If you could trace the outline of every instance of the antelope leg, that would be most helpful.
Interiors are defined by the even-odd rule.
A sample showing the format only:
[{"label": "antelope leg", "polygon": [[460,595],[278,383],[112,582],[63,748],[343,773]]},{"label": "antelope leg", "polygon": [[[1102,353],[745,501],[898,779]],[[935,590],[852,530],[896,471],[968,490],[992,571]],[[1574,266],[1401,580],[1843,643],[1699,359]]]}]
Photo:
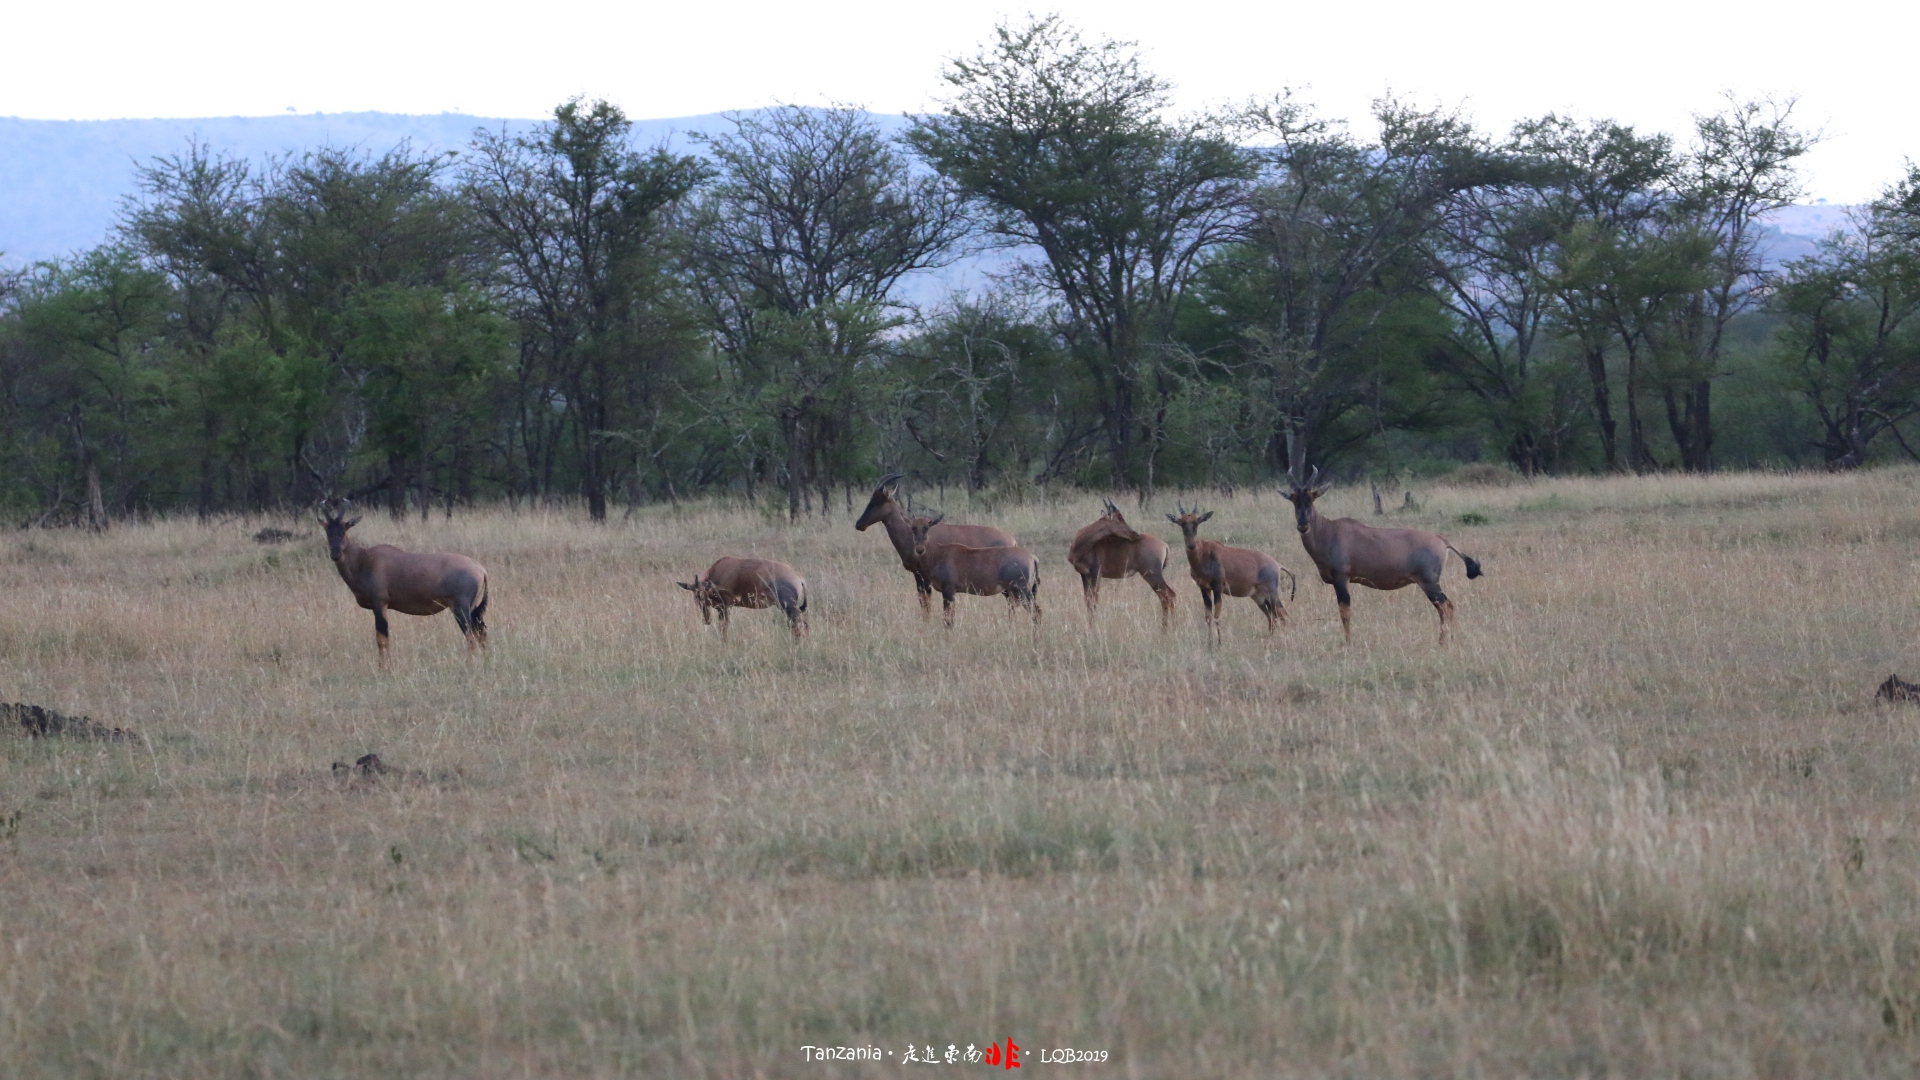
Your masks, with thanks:
[{"label": "antelope leg", "polygon": [[384,604],[376,603],[373,607],[375,623],[375,634],[379,660],[383,666],[388,660],[390,643],[389,624],[386,617]]}]

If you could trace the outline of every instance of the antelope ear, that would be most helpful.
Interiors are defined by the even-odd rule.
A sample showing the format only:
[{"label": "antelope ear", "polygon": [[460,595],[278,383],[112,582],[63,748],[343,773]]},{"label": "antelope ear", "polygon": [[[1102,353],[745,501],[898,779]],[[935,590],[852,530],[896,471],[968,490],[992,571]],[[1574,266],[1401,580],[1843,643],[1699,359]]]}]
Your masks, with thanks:
[{"label": "antelope ear", "polygon": [[675,581],[675,583],[681,588],[685,590],[692,591],[695,589],[695,585],[688,583]]},{"label": "antelope ear", "polygon": [[944,513],[940,513],[933,516],[928,522],[929,527],[939,524],[944,521]]},{"label": "antelope ear", "polygon": [[1310,490],[1308,494],[1315,499],[1324,496],[1330,489],[1331,485],[1329,484]]},{"label": "antelope ear", "polygon": [[348,529],[352,528],[362,520],[361,517],[357,516],[349,520],[348,520],[343,523],[343,528]]},{"label": "antelope ear", "polygon": [[1214,512],[1209,511],[1201,516],[1198,520],[1198,523],[1204,523],[1212,517],[1214,516]]},{"label": "antelope ear", "polygon": [[1170,522],[1176,525],[1180,525],[1180,520],[1171,514],[1165,514],[1166,519]]}]

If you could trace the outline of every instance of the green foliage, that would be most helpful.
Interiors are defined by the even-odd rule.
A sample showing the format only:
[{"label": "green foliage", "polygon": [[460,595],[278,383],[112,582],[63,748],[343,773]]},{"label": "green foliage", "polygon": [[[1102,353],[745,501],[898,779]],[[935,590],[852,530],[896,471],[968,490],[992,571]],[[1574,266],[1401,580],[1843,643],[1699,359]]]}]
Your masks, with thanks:
[{"label": "green foliage", "polygon": [[1853,218],[1852,227],[1833,236],[1818,254],[1792,263],[1771,304],[1783,324],[1776,345],[1784,383],[1805,399],[1819,418],[1821,452],[1829,467],[1854,467],[1865,463],[1876,438],[1889,433],[1911,455],[1898,424],[1920,412],[1920,167],[1909,165],[1909,174]]},{"label": "green foliage", "polygon": [[1063,337],[1085,369],[1114,483],[1152,487],[1174,381],[1162,361],[1182,295],[1205,255],[1230,236],[1240,218],[1242,184],[1255,170],[1252,162],[1210,118],[1166,120],[1167,84],[1142,68],[1130,44],[1117,42],[1089,43],[1054,16],[1019,26],[999,26],[993,44],[972,58],[953,60],[945,77],[952,89],[944,114],[916,118],[909,140],[925,159],[978,209],[990,237],[1039,254],[1026,267],[1025,279],[1064,308]]},{"label": "green foliage", "polygon": [[[204,514],[381,494],[394,515],[485,498],[583,501],[588,512],[706,490],[779,491],[790,517],[896,469],[977,495],[1060,483],[1133,489],[1270,484],[1295,465],[1431,476],[1483,459],[1524,474],[1862,462],[1910,447],[1903,429],[1920,410],[1919,174],[1906,177],[1817,255],[1768,278],[1759,255],[1765,215],[1798,195],[1795,165],[1811,142],[1790,125],[1792,102],[1732,100],[1681,140],[1607,121],[1543,115],[1495,139],[1456,114],[1382,100],[1364,134],[1318,118],[1284,94],[1224,116],[1173,117],[1167,87],[1129,43],[1085,38],[1056,17],[1002,25],[981,49],[947,65],[945,106],[892,141],[860,110],[785,107],[728,116],[721,130],[696,135],[702,157],[637,147],[619,107],[576,98],[523,137],[481,130],[463,155],[319,150],[256,164],[199,145],[149,164],[117,234],[104,246],[0,281],[0,502],[27,521],[107,524],[114,516],[190,508]],[[992,286],[924,311],[903,299],[910,276],[984,248],[999,259]]]}]

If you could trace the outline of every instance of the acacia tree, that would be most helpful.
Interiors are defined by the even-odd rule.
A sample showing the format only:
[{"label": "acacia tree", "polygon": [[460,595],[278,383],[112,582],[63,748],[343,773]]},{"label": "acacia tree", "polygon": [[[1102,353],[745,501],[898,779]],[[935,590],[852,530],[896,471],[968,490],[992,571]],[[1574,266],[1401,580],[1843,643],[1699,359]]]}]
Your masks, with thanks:
[{"label": "acacia tree", "polygon": [[832,483],[849,470],[857,416],[865,405],[878,345],[886,332],[899,325],[901,308],[892,294],[903,275],[944,263],[963,228],[958,204],[931,178],[915,178],[865,112],[785,106],[754,114],[731,115],[732,131],[700,135],[720,175],[698,200],[690,221],[692,277],[718,341],[736,369],[735,387],[753,411],[771,420],[782,455],[790,515],[797,517],[808,491],[819,490],[824,513]]},{"label": "acacia tree", "polygon": [[1785,326],[1777,346],[1788,384],[1811,403],[1821,423],[1820,449],[1829,468],[1853,468],[1865,463],[1872,443],[1882,434],[1892,434],[1909,455],[1920,458],[1902,437],[1898,424],[1920,412],[1920,166],[1909,165],[1908,175],[1854,215],[1848,227],[1831,237],[1817,254],[1791,263],[1768,304]]},{"label": "acacia tree", "polygon": [[264,346],[275,314],[272,248],[260,202],[261,191],[252,167],[195,141],[184,154],[161,157],[138,170],[138,192],[119,225],[128,242],[173,283],[176,316],[167,322],[167,333],[181,378],[175,388],[190,411],[198,437],[196,503],[202,518],[214,511],[222,466],[237,464],[241,488],[251,493],[255,507],[268,503],[273,484],[262,467],[279,447],[271,445],[281,433],[274,412],[277,376],[274,351]]},{"label": "acacia tree", "polygon": [[385,490],[390,514],[402,516],[413,500],[424,511],[430,496],[425,442],[391,424],[369,424],[374,417],[423,407],[421,403],[387,398],[406,389],[384,371],[396,349],[414,353],[417,363],[460,366],[468,360],[460,348],[440,348],[441,333],[431,317],[402,324],[389,317],[381,322],[385,354],[368,347],[368,311],[389,306],[396,295],[417,293],[416,312],[459,306],[474,248],[454,199],[442,184],[448,168],[446,158],[414,154],[405,145],[378,157],[325,148],[282,163],[270,174],[260,205],[271,253],[274,314],[268,328],[268,340],[286,360],[292,456],[307,467],[322,461],[331,487],[362,449],[371,451],[386,474],[360,490]]},{"label": "acacia tree", "polygon": [[[1311,117],[1289,100],[1248,109],[1242,119],[1252,137],[1264,143],[1262,176],[1249,201],[1251,209],[1231,258],[1220,265],[1240,300],[1237,351],[1251,392],[1266,399],[1264,411],[1278,427],[1269,434],[1270,454],[1296,473],[1309,457],[1340,448],[1336,428],[1359,409],[1386,412],[1382,384],[1393,375],[1392,353],[1418,349],[1420,313],[1433,274],[1426,246],[1451,195],[1479,183],[1487,164],[1468,124],[1452,115],[1414,110],[1388,99],[1376,105],[1379,142],[1365,142]],[[1391,422],[1412,423],[1410,413]],[[1375,428],[1389,421],[1377,414]]]},{"label": "acacia tree", "polygon": [[570,436],[591,518],[605,520],[609,492],[618,480],[616,445],[649,444],[658,436],[648,423],[687,337],[676,304],[666,212],[692,192],[708,172],[700,161],[661,149],[639,153],[628,146],[631,123],[616,105],[575,99],[556,108],[554,118],[526,136],[478,132],[463,187],[503,273],[510,314],[520,326],[519,424],[527,480],[535,492],[551,486],[563,437]]},{"label": "acacia tree", "polygon": [[1243,183],[1254,173],[1254,161],[1226,138],[1221,125],[1208,118],[1166,119],[1169,84],[1143,69],[1131,42],[1085,41],[1055,16],[1017,26],[999,25],[994,41],[970,58],[951,60],[944,77],[951,90],[942,113],[915,118],[907,139],[979,211],[988,234],[1010,249],[1038,253],[1027,265],[1029,280],[1065,307],[1069,339],[1075,342],[1094,390],[1114,480],[1146,490],[1152,488],[1154,455],[1165,438],[1166,410],[1176,386],[1160,348],[1169,340],[1185,290],[1204,252],[1229,239],[1241,218]]},{"label": "acacia tree", "polygon": [[924,457],[924,466],[913,471],[963,482],[970,494],[984,488],[994,474],[1033,475],[1033,456],[1049,442],[1042,429],[1054,421],[1050,389],[1061,361],[1058,338],[1020,306],[1018,298],[992,293],[976,301],[957,303],[891,352],[889,362],[900,375],[888,415],[901,442],[910,442]]},{"label": "acacia tree", "polygon": [[[1511,147],[1533,159],[1546,173],[1546,203],[1557,234],[1550,282],[1557,301],[1554,319],[1579,351],[1585,365],[1606,468],[1642,470],[1654,466],[1639,405],[1650,351],[1657,346],[1647,335],[1676,297],[1691,293],[1698,285],[1690,258],[1678,257],[1660,227],[1670,208],[1674,179],[1679,168],[1670,136],[1641,136],[1630,127],[1606,120],[1584,124],[1550,115],[1515,126]],[[1617,350],[1624,359],[1628,449],[1623,467],[1608,362]]]},{"label": "acacia tree", "polygon": [[1661,332],[1670,344],[1661,352],[1669,361],[1660,381],[1663,399],[1682,468],[1703,473],[1713,469],[1712,385],[1722,370],[1727,327],[1738,315],[1756,307],[1763,291],[1765,264],[1760,249],[1762,215],[1792,203],[1802,191],[1793,163],[1811,148],[1812,139],[1789,125],[1794,102],[1734,101],[1720,114],[1696,117],[1696,142],[1681,166],[1671,228],[1681,249],[1697,258],[1698,285],[1675,304]]},{"label": "acacia tree", "polygon": [[63,263],[42,264],[20,282],[10,327],[8,388],[17,419],[39,429],[49,442],[64,443],[69,457],[40,480],[56,513],[68,494],[84,493],[84,517],[90,527],[101,531],[109,526],[108,502],[124,512],[140,502],[153,469],[151,435],[165,414],[165,371],[161,329],[172,299],[165,280],[122,247],[102,247]]}]

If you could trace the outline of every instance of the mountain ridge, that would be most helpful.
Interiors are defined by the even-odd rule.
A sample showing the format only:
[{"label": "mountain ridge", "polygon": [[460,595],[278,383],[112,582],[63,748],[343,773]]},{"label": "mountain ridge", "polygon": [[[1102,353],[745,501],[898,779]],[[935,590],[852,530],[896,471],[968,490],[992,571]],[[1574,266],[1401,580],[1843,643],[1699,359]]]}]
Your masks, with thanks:
[{"label": "mountain ridge", "polygon": [[[523,133],[540,119],[485,117],[461,113],[419,114],[356,112],[167,119],[47,120],[0,117],[0,269],[61,257],[106,241],[126,199],[137,191],[137,169],[154,159],[182,153],[196,140],[223,154],[256,162],[280,155],[329,146],[384,152],[404,142],[427,152],[465,148],[478,128]],[[1791,206],[1771,216],[1762,248],[1773,265],[1815,252],[1823,237],[1844,220],[1845,206],[1817,203]],[[727,112],[633,121],[634,145],[689,150],[688,133],[723,125]],[[939,276],[952,286],[980,282],[980,276],[958,266]],[[883,131],[904,128],[906,116],[873,114]]]}]

